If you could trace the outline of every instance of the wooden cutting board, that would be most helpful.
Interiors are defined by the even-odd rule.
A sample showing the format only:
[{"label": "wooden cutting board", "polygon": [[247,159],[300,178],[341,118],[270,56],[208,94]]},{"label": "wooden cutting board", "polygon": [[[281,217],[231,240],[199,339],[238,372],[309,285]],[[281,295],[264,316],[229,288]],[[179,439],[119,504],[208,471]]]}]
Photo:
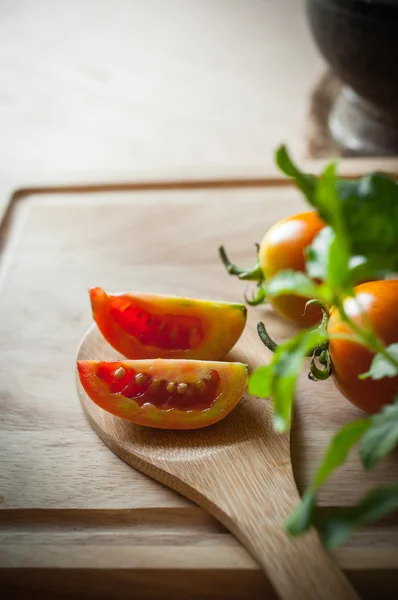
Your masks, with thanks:
[{"label": "wooden cutting board", "polygon": [[[272,223],[306,206],[290,183],[271,180],[135,185],[124,185],[124,191],[112,191],[112,186],[91,188],[91,193],[53,189],[16,195],[3,221],[0,305],[1,388],[0,485],[0,584],[8,593],[27,598],[186,598],[196,599],[273,597],[264,576],[250,556],[230,534],[211,517],[185,499],[129,467],[112,453],[91,429],[83,413],[75,389],[75,358],[78,342],[91,321],[87,289],[97,284],[111,291],[130,289],[238,301],[245,285],[227,275],[217,258],[217,244],[224,243],[234,261],[250,265],[254,258],[254,245]],[[303,491],[334,429],[361,415],[337,393],[331,382],[313,384],[304,373],[299,387],[292,443],[293,464],[299,489]],[[363,598],[395,598],[398,581],[398,524],[395,516],[357,534],[334,555]],[[371,474],[364,475],[354,454],[319,495],[322,510],[350,505],[374,485],[389,481],[398,471],[398,457],[390,457]],[[294,330],[265,307],[253,309],[279,341]]]}]

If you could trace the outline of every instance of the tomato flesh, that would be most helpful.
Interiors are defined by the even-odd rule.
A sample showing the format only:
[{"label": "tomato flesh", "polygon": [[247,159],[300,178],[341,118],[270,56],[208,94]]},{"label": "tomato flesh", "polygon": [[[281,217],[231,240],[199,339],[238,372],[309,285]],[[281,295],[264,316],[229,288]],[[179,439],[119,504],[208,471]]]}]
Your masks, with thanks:
[{"label": "tomato flesh", "polygon": [[236,362],[228,362],[176,359],[148,359],[144,360],[127,360],[107,362],[85,360],[77,362],[79,378],[83,388],[90,399],[102,409],[116,416],[139,425],[165,429],[197,429],[213,424],[228,415],[240,400],[246,388],[248,377],[247,365]]},{"label": "tomato flesh", "polygon": [[212,368],[197,382],[189,382],[189,383],[160,379],[149,374],[142,373],[131,368],[126,368],[120,361],[112,363],[99,363],[97,370],[97,378],[107,384],[110,394],[119,394],[135,401],[140,407],[148,403],[163,410],[174,409],[185,410],[204,410],[211,407],[219,396],[222,390],[219,373]]},{"label": "tomato flesh", "polygon": [[134,359],[150,359],[148,358],[219,360],[234,346],[244,329],[247,316],[247,308],[241,304],[222,302],[217,302],[157,294],[136,293],[108,294],[101,288],[94,288],[89,291],[94,319],[101,333],[110,345],[127,358]]},{"label": "tomato flesh", "polygon": [[110,309],[110,314],[115,321],[123,330],[139,339],[140,343],[144,345],[155,346],[162,349],[171,350],[186,350],[197,347],[203,339],[203,335],[199,319],[193,316],[166,314],[159,316],[152,314],[148,311],[143,310],[132,302],[129,302],[122,298],[116,298]]},{"label": "tomato flesh", "polygon": [[[398,376],[391,378],[387,377],[377,380],[370,378],[362,380],[358,377],[369,370],[374,354],[364,346],[352,341],[332,337],[329,344],[333,376],[336,386],[347,399],[359,408],[370,414],[379,412],[383,405],[393,402],[394,398],[398,393]],[[371,281],[355,287],[356,298],[348,298],[344,300],[344,308],[350,318],[358,325],[362,326],[368,321],[374,331],[386,346],[398,342],[398,280],[383,280],[381,281]],[[352,331],[348,324],[341,320],[339,313],[336,309],[332,309],[328,326],[328,332],[331,336],[342,335],[352,335]]]}]

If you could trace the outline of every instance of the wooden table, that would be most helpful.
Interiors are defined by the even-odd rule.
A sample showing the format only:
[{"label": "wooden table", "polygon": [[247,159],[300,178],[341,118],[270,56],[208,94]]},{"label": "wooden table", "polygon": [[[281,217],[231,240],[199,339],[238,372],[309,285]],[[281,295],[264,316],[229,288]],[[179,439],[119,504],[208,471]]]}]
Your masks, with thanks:
[{"label": "wooden table", "polygon": [[[140,588],[150,599],[155,591],[166,597],[185,597],[187,588],[198,597],[216,598],[223,589],[230,599],[264,594],[264,578],[243,548],[213,519],[187,501],[129,468],[112,454],[90,430],[68,382],[54,397],[57,411],[43,411],[40,400],[52,401],[54,381],[50,370],[44,378],[37,366],[37,355],[49,369],[59,346],[53,340],[63,338],[59,364],[62,373],[64,356],[73,363],[76,340],[90,319],[87,307],[75,302],[93,272],[80,263],[83,276],[77,281],[68,268],[70,287],[53,289],[56,313],[47,312],[41,329],[36,309],[47,292],[53,266],[44,241],[59,217],[47,220],[41,211],[48,201],[59,205],[60,217],[72,198],[58,195],[59,186],[82,185],[69,191],[97,190],[96,199],[101,203],[103,183],[129,190],[128,182],[140,180],[199,179],[208,178],[260,179],[269,172],[275,147],[284,141],[298,154],[302,153],[302,137],[309,93],[323,67],[306,29],[301,0],[167,0],[57,0],[2,0],[0,7],[0,117],[2,178],[0,182],[0,213],[15,190],[54,187],[55,197],[25,196],[27,219],[18,229],[10,212],[4,231],[5,248],[9,249],[7,232],[12,232],[12,247],[5,255],[3,267],[11,260],[18,271],[1,291],[4,310],[1,324],[7,345],[5,381],[13,396],[1,395],[9,408],[2,412],[3,441],[0,498],[0,574],[3,586],[28,590],[23,597],[43,599],[43,590],[53,598],[81,597],[83,581],[85,598],[129,598]],[[363,578],[367,544],[373,537],[367,532],[337,554],[340,562],[365,588],[396,566],[394,538],[381,526],[380,533],[388,535],[375,556],[376,580]],[[22,321],[32,326],[21,362],[14,360],[21,345],[21,331],[6,328],[20,309]],[[29,376],[39,382],[42,396],[30,388]],[[35,259],[37,268],[24,272],[27,257]],[[311,466],[318,459],[313,447],[306,454]],[[83,208],[88,197],[77,196],[76,205]],[[303,487],[309,480],[310,467],[300,483]],[[249,238],[240,240],[249,253]],[[32,198],[37,206],[29,215]]]},{"label": "wooden table", "polygon": [[[1,229],[4,250],[0,276],[1,403],[0,470],[0,588],[17,598],[63,600],[69,597],[130,599],[133,592],[143,599],[207,599],[270,598],[263,574],[239,543],[209,515],[181,497],[127,466],[109,451],[91,429],[78,402],[74,379],[75,352],[80,337],[91,320],[86,288],[96,285],[115,290],[135,285],[153,291],[187,294],[184,274],[205,270],[209,274],[204,287],[200,277],[192,278],[195,296],[240,300],[242,283],[226,275],[215,254],[219,234],[239,262],[250,265],[254,242],[270,223],[303,207],[296,192],[278,179],[159,182],[72,188],[25,192],[16,196]],[[398,581],[397,527],[394,518],[360,532],[335,554],[338,562],[366,599],[393,599]],[[314,385],[311,397],[299,392],[299,410],[293,437],[293,464],[300,490],[307,485],[331,433],[346,421],[358,417],[359,411],[342,399],[330,383]],[[354,503],[371,486],[391,479],[397,461],[385,460],[374,473],[364,477],[355,454],[319,495],[323,509]],[[289,334],[290,328],[265,308],[271,334],[281,339]],[[189,257],[190,242],[202,230],[203,245]],[[368,170],[370,162],[351,161],[345,170]],[[397,160],[382,163],[387,171],[397,170]],[[174,222],[183,227],[186,235],[175,235]],[[141,237],[145,242],[138,253],[133,241]],[[159,239],[166,243],[159,252]]]}]

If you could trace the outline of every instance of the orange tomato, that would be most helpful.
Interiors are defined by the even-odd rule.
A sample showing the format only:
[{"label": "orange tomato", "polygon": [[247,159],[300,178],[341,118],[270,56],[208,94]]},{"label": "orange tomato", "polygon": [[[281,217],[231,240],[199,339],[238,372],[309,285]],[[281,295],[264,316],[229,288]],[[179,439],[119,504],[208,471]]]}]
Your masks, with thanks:
[{"label": "orange tomato", "polygon": [[[320,231],[325,225],[316,212],[309,211],[297,214],[281,220],[269,229],[262,241],[259,250],[259,263],[266,279],[271,278],[279,272],[285,270],[305,272],[305,251]],[[302,326],[309,327],[320,321],[322,315],[319,306],[310,306],[304,316],[305,305],[308,299],[292,295],[286,295],[268,299],[276,312],[286,319]]]},{"label": "orange tomato", "polygon": [[[355,342],[339,339],[331,339],[329,345],[334,380],[338,388],[345,397],[355,405],[370,414],[378,412],[382,405],[391,403],[398,392],[398,377],[376,380],[369,378],[362,380],[357,377],[369,370],[374,354],[365,347]],[[356,298],[346,298],[343,303],[345,311],[352,321],[359,325],[363,325],[366,318],[379,338],[383,341],[386,346],[398,342],[398,280],[384,280],[380,281],[372,281],[355,286]],[[337,308],[332,308],[328,328],[329,334],[352,334],[352,329],[341,318]]]},{"label": "orange tomato", "polygon": [[245,390],[248,378],[248,367],[242,363],[167,359],[107,362],[103,361],[78,361],[77,365],[80,381],[89,398],[107,412],[140,425],[165,429],[194,429],[206,427],[222,419],[237,405]]}]

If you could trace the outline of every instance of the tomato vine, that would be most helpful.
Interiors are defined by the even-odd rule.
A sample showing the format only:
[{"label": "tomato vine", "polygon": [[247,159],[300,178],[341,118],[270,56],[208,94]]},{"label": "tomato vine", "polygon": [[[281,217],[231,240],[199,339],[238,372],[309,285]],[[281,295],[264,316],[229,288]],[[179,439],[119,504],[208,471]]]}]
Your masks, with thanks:
[{"label": "tomato vine", "polygon": [[[271,339],[263,323],[259,323],[258,332],[265,345],[274,353],[270,362],[253,372],[249,381],[249,391],[256,396],[272,399],[274,406],[274,427],[282,433],[290,427],[297,380],[307,357],[312,357],[309,377],[316,380],[328,378],[332,369],[328,348],[330,342],[339,337],[361,344],[374,354],[370,369],[359,377],[377,379],[398,377],[398,342],[387,347],[365,319],[359,324],[346,311],[343,298],[355,296],[354,287],[360,282],[398,273],[398,185],[395,180],[381,173],[371,173],[357,180],[346,180],[338,177],[334,163],[328,165],[320,177],[302,172],[292,161],[286,149],[283,145],[276,153],[276,163],[283,173],[294,180],[306,199],[326,225],[318,234],[306,251],[306,273],[289,270],[280,272],[273,277],[261,282],[264,297],[271,299],[287,294],[310,298],[322,306],[323,320],[316,328],[303,330],[280,345]],[[398,444],[398,388],[395,402],[384,406],[378,413],[347,424],[333,436],[316,472],[312,483],[304,495],[301,503],[288,520],[287,528],[291,535],[300,535],[315,524],[326,547],[334,547],[342,543],[358,528],[379,518],[398,507],[398,482],[374,489],[356,505],[336,515],[329,514],[317,520],[316,501],[318,491],[334,471],[344,463],[353,447],[358,445],[360,458],[365,469],[370,470]],[[350,329],[350,334],[329,334],[328,329],[329,306]],[[238,277],[250,279],[245,273]]]}]

